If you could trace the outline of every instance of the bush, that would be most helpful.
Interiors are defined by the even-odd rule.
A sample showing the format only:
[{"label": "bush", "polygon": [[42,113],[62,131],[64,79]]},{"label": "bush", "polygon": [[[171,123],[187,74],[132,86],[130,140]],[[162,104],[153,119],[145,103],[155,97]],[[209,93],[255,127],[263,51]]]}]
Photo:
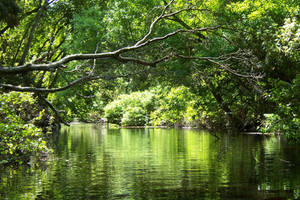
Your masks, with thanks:
[{"label": "bush", "polygon": [[288,139],[296,141],[300,141],[300,119],[295,117],[292,119],[288,119],[280,117],[278,114],[267,114],[265,115],[266,119],[264,121],[263,125],[260,129],[261,132],[266,133],[283,133]]},{"label": "bush", "polygon": [[0,160],[2,160],[0,164],[11,163],[15,163],[22,164],[24,161],[28,161],[30,155],[37,152],[47,151],[46,143],[43,139],[41,130],[33,125],[33,122],[38,121],[43,112],[39,113],[34,109],[35,102],[30,93],[22,93],[12,92],[10,93],[0,95],[0,105],[1,103],[0,112]]},{"label": "bush", "polygon": [[[202,126],[211,128],[212,124],[216,124],[217,122],[224,123],[224,116],[220,116],[219,109],[216,109],[216,105],[207,103],[211,101],[206,96],[204,97],[194,95],[186,86],[182,86],[174,88],[158,86],[147,91],[140,92],[136,92],[126,95],[122,95],[116,100],[107,105],[104,109],[106,117],[110,123],[115,123],[120,125],[131,126],[153,125],[156,126]],[[212,108],[216,110],[206,111]],[[209,104],[209,107],[205,107],[203,106]]]},{"label": "bush", "polygon": [[278,105],[273,111],[273,113],[265,115],[265,119],[263,125],[260,130],[265,133],[269,132],[274,133],[282,133],[288,138],[292,140],[296,140],[300,141],[300,104],[299,100],[300,96],[300,76],[298,73],[295,77],[291,84],[281,81],[273,81],[274,86],[270,93],[266,95],[268,100],[273,103]]},{"label": "bush", "polygon": [[121,100],[117,100],[115,101],[114,101],[109,104],[104,108],[105,116],[108,120],[110,123],[119,124],[121,123],[121,121],[123,114],[124,105],[122,105],[122,101]]},{"label": "bush", "polygon": [[125,126],[140,126],[147,125],[149,120],[147,119],[149,119],[145,110],[141,107],[131,107],[133,108],[129,108],[123,115],[122,119],[121,124]]},{"label": "bush", "polygon": [[189,89],[183,86],[181,86],[176,88],[172,88],[165,96],[160,99],[160,105],[158,109],[151,113],[151,120],[153,125],[164,125],[171,126],[181,124],[181,125],[187,122],[189,122],[195,119],[197,112],[194,108],[194,103],[196,102],[192,100],[195,99],[195,98],[189,90]]},{"label": "bush", "polygon": [[128,95],[122,95],[116,100],[107,105],[104,109],[105,113],[105,116],[108,120],[111,124],[112,123],[135,126],[133,125],[145,125],[147,124],[150,113],[154,110],[155,106],[154,94],[150,91],[146,91],[142,92],[134,92]]}]

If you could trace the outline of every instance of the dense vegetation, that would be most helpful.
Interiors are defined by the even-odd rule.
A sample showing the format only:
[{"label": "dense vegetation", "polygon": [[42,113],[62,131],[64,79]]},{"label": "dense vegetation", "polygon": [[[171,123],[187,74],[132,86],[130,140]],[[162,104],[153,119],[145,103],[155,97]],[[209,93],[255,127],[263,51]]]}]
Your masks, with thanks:
[{"label": "dense vegetation", "polygon": [[12,160],[23,162],[32,152],[47,151],[40,127],[46,132],[57,123],[66,123],[75,118],[85,121],[94,121],[105,116],[112,122],[124,125],[156,125],[179,126],[189,125],[210,128],[225,128],[236,131],[255,130],[266,132],[279,132],[296,141],[300,139],[300,53],[300,6],[298,1],[290,0],[239,0],[235,1],[215,0],[194,1],[186,0],[166,1],[150,0],[146,1],[90,0],[42,0],[38,1],[12,0],[0,0],[0,7],[0,105],[0,136],[1,140],[0,159],[10,162]]}]

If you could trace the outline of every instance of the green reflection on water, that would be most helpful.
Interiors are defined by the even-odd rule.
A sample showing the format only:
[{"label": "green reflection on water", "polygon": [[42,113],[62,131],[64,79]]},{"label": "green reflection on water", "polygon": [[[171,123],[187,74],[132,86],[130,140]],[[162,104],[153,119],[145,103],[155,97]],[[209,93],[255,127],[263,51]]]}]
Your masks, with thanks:
[{"label": "green reflection on water", "polygon": [[218,140],[206,132],[193,130],[157,129],[131,129],[109,130],[92,125],[75,125],[61,129],[61,133],[54,144],[55,154],[50,156],[50,160],[41,167],[13,169],[1,169],[0,199],[151,199],[266,199],[270,198],[297,199],[300,193],[300,170],[299,147],[295,145],[289,145],[275,137],[267,138],[260,136],[223,136]]}]

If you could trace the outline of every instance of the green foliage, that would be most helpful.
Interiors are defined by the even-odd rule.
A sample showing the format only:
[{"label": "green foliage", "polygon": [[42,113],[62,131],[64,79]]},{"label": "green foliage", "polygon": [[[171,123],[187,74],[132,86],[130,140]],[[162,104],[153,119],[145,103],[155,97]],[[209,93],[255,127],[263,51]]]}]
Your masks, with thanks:
[{"label": "green foliage", "polygon": [[[199,9],[204,9],[208,12],[189,11],[180,13],[176,18],[156,24],[153,35],[163,35],[179,28],[202,28],[220,24],[226,28],[193,34],[184,34],[173,37],[158,44],[154,44],[143,49],[147,54],[139,51],[133,52],[137,57],[149,60],[153,60],[172,49],[175,54],[198,57],[214,57],[218,62],[218,57],[235,52],[245,52],[245,55],[234,55],[226,60],[220,60],[239,74],[257,73],[266,75],[261,79],[243,78],[232,74],[220,66],[204,60],[170,59],[163,65],[158,65],[153,71],[153,75],[149,73],[138,73],[133,77],[127,77],[110,80],[109,84],[103,82],[94,88],[83,87],[79,89],[93,95],[97,89],[102,93],[109,94],[105,100],[93,107],[91,101],[82,99],[75,95],[73,91],[62,93],[54,98],[57,107],[68,110],[68,117],[88,118],[89,109],[94,111],[98,109],[100,114],[104,105],[113,99],[118,98],[107,105],[104,110],[106,117],[113,123],[128,125],[152,124],[157,125],[180,125],[196,121],[203,126],[211,128],[227,128],[233,125],[239,130],[247,130],[256,129],[262,122],[263,114],[272,112],[273,116],[279,116],[281,124],[294,130],[296,126],[292,124],[299,119],[299,91],[298,77],[300,72],[298,66],[299,58],[299,5],[293,1],[258,0],[226,1],[221,0],[189,1],[176,1],[169,9],[173,11],[187,7],[187,3],[191,3]],[[66,52],[95,52],[97,45],[103,52],[132,44],[138,40],[147,32],[149,23],[161,10],[156,7],[159,1],[142,1],[136,0],[129,3],[112,0],[105,3],[82,7],[72,18],[71,25],[74,31],[67,38]],[[137,68],[133,65],[117,64],[112,61],[105,61],[104,65],[97,64],[97,68],[101,73],[121,75],[134,72]],[[142,92],[134,92],[146,90],[154,95],[155,102],[147,104],[152,108],[147,108],[141,102],[141,97],[136,97]],[[156,86],[156,89],[148,90],[150,86]],[[173,85],[163,89],[162,85]],[[266,125],[271,121],[277,121],[267,119]],[[288,135],[288,130],[284,128],[284,132]],[[111,85],[103,87],[99,85]],[[101,95],[98,92],[98,100]],[[125,93],[130,95],[119,95]],[[151,9],[151,13],[146,14]]]},{"label": "green foliage", "polygon": [[[103,38],[105,35],[105,25],[103,22],[104,12],[97,6],[93,6],[86,10],[82,10],[80,14],[75,14],[73,18],[71,24],[72,22],[73,29],[76,34],[69,35],[68,42],[65,46],[66,50],[69,51],[76,50],[76,52],[85,53],[95,52],[95,49],[98,44],[102,51],[105,47],[105,44]],[[103,40],[103,43],[98,42]]]},{"label": "green foliage", "polygon": [[129,107],[123,115],[122,119],[121,124],[125,126],[140,126],[147,125],[149,120],[146,112],[142,107]]},{"label": "green foliage", "polygon": [[180,126],[188,122],[194,121],[197,117],[198,113],[195,108],[196,102],[196,97],[191,93],[187,87],[182,86],[175,88],[165,87],[157,87],[141,92],[134,92],[128,95],[121,95],[117,100],[113,101],[105,107],[105,116],[109,122],[129,126],[155,125]]},{"label": "green foliage", "polygon": [[116,100],[106,106],[104,109],[105,113],[105,117],[107,118],[110,123],[120,124],[123,115],[123,111],[124,105],[122,105],[122,101],[120,100]]},{"label": "green foliage", "polygon": [[97,98],[98,94],[92,84],[89,85],[85,85],[81,86],[59,93],[49,95],[49,98],[53,103],[57,109],[66,111],[63,113],[61,113],[64,117],[66,121],[71,121],[75,118],[77,118],[81,121],[88,122],[96,122],[98,117],[94,114],[96,113],[101,115],[103,112],[103,99]]},{"label": "green foliage", "polygon": [[118,124],[127,125],[144,125],[148,124],[150,114],[153,110],[155,106],[155,98],[154,94],[150,91],[145,91],[143,92],[134,92],[129,95],[122,95],[116,100],[108,104],[104,109],[105,113],[105,117],[107,118],[109,122]]},{"label": "green foliage", "polygon": [[279,50],[279,51],[292,58],[299,61],[300,57],[299,51],[300,45],[300,23],[295,16],[291,18],[286,18],[284,25],[282,26],[278,32],[277,46]]},{"label": "green foliage", "polygon": [[151,120],[154,125],[179,125],[179,123],[184,123],[184,121],[191,121],[195,119],[197,112],[194,108],[194,103],[192,94],[187,87],[181,86],[176,88],[171,88],[171,90],[163,96],[160,100],[159,106],[155,111],[151,113]]},{"label": "green foliage", "polygon": [[274,81],[274,79],[272,83],[274,86],[269,94],[266,94],[269,101],[276,105],[276,106],[272,114],[267,115],[264,124],[264,126],[260,129],[264,132],[278,132],[283,134],[292,140],[300,140],[300,101],[299,103],[300,95],[300,75],[298,74],[291,84],[286,82],[280,81]]},{"label": "green foliage", "polygon": [[0,124],[0,159],[7,162],[4,163],[16,163],[21,164],[25,161],[28,161],[30,155],[40,152],[48,150],[46,143],[43,139],[42,131],[33,125],[34,121],[38,121],[42,114],[41,112],[37,117],[30,119],[31,123],[28,125],[28,116],[34,117],[34,113],[30,109],[34,107],[35,102],[31,95],[32,94],[12,92],[10,93],[0,95],[0,117],[1,121]]},{"label": "green foliage", "polygon": [[300,118],[295,117],[291,118],[280,117],[278,114],[266,114],[266,118],[263,125],[260,130],[261,131],[264,133],[276,133],[278,134],[283,133],[284,135],[285,136],[292,141],[298,141],[299,143],[300,135]]},{"label": "green foliage", "polygon": [[[293,0],[241,0],[237,1],[211,0],[197,1],[177,0],[166,11],[171,12],[188,8],[192,5],[193,9],[189,9],[156,24],[150,37],[162,36],[179,29],[197,29],[222,25],[222,28],[178,34],[170,38],[146,45],[132,52],[126,52],[119,56],[132,57],[150,62],[171,55],[164,63],[159,63],[154,67],[143,67],[131,62],[120,64],[117,60],[103,59],[71,62],[61,70],[18,74],[11,79],[9,75],[1,76],[1,82],[18,86],[45,88],[57,88],[62,87],[90,73],[91,70],[102,79],[79,85],[54,94],[42,94],[58,110],[65,110],[61,114],[68,122],[77,117],[82,121],[94,121],[104,114],[110,122],[125,125],[158,125],[179,126],[196,121],[203,126],[211,128],[219,127],[226,128],[236,126],[238,130],[246,130],[250,127],[255,128],[262,122],[264,113],[272,113],[267,118],[262,131],[279,131],[296,139],[298,130],[300,89],[299,79],[299,3]],[[15,1],[1,0],[0,5],[0,27],[1,31],[0,46],[0,65],[12,67],[32,62],[42,64],[56,61],[66,55],[76,53],[106,52],[134,44],[146,34],[153,19],[161,14],[162,6],[167,2],[155,0],[143,1],[95,0],[89,1],[83,0],[55,1],[44,9],[38,9],[43,5],[42,1]],[[32,127],[25,124],[43,124],[46,111],[40,114],[42,102],[35,102],[32,97],[15,93],[4,93],[1,98],[6,106],[1,107],[0,119],[5,123],[11,123],[11,129],[2,127],[3,131],[19,131],[21,135],[31,135],[22,131]],[[264,78],[246,78],[242,75],[263,74]],[[24,128],[17,129],[13,123],[17,123]],[[183,59],[184,56],[197,59]]]}]

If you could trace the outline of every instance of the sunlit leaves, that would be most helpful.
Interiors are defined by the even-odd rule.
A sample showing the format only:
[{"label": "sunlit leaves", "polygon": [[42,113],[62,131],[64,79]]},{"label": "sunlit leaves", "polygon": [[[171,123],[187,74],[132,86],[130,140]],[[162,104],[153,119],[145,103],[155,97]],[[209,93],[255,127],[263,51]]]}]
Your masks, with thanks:
[{"label": "sunlit leaves", "polygon": [[[34,100],[30,94],[13,92],[8,94],[0,94],[0,105],[1,103],[0,112],[0,159],[8,162],[2,162],[2,164],[9,163],[17,163],[22,164],[22,162],[28,160],[30,155],[43,151],[49,150],[48,149],[45,142],[42,138],[43,138],[42,131],[33,125],[34,120],[41,120],[38,115],[36,119],[32,118],[30,123],[26,116],[27,115],[32,117],[35,116],[34,110],[28,110],[33,108]],[[43,113],[39,113],[40,115]]]},{"label": "sunlit leaves", "polygon": [[143,92],[135,92],[128,95],[122,95],[116,100],[107,105],[104,109],[105,115],[110,122],[118,124],[127,125],[147,125],[149,122],[149,116],[151,112],[152,112],[154,108],[156,103],[155,98],[153,93],[149,91],[145,91]]},{"label": "sunlit leaves", "polygon": [[295,59],[299,59],[300,37],[300,24],[299,20],[295,17],[291,18],[287,18],[284,25],[283,25],[279,31],[278,35],[277,46],[280,51],[289,56]]}]

